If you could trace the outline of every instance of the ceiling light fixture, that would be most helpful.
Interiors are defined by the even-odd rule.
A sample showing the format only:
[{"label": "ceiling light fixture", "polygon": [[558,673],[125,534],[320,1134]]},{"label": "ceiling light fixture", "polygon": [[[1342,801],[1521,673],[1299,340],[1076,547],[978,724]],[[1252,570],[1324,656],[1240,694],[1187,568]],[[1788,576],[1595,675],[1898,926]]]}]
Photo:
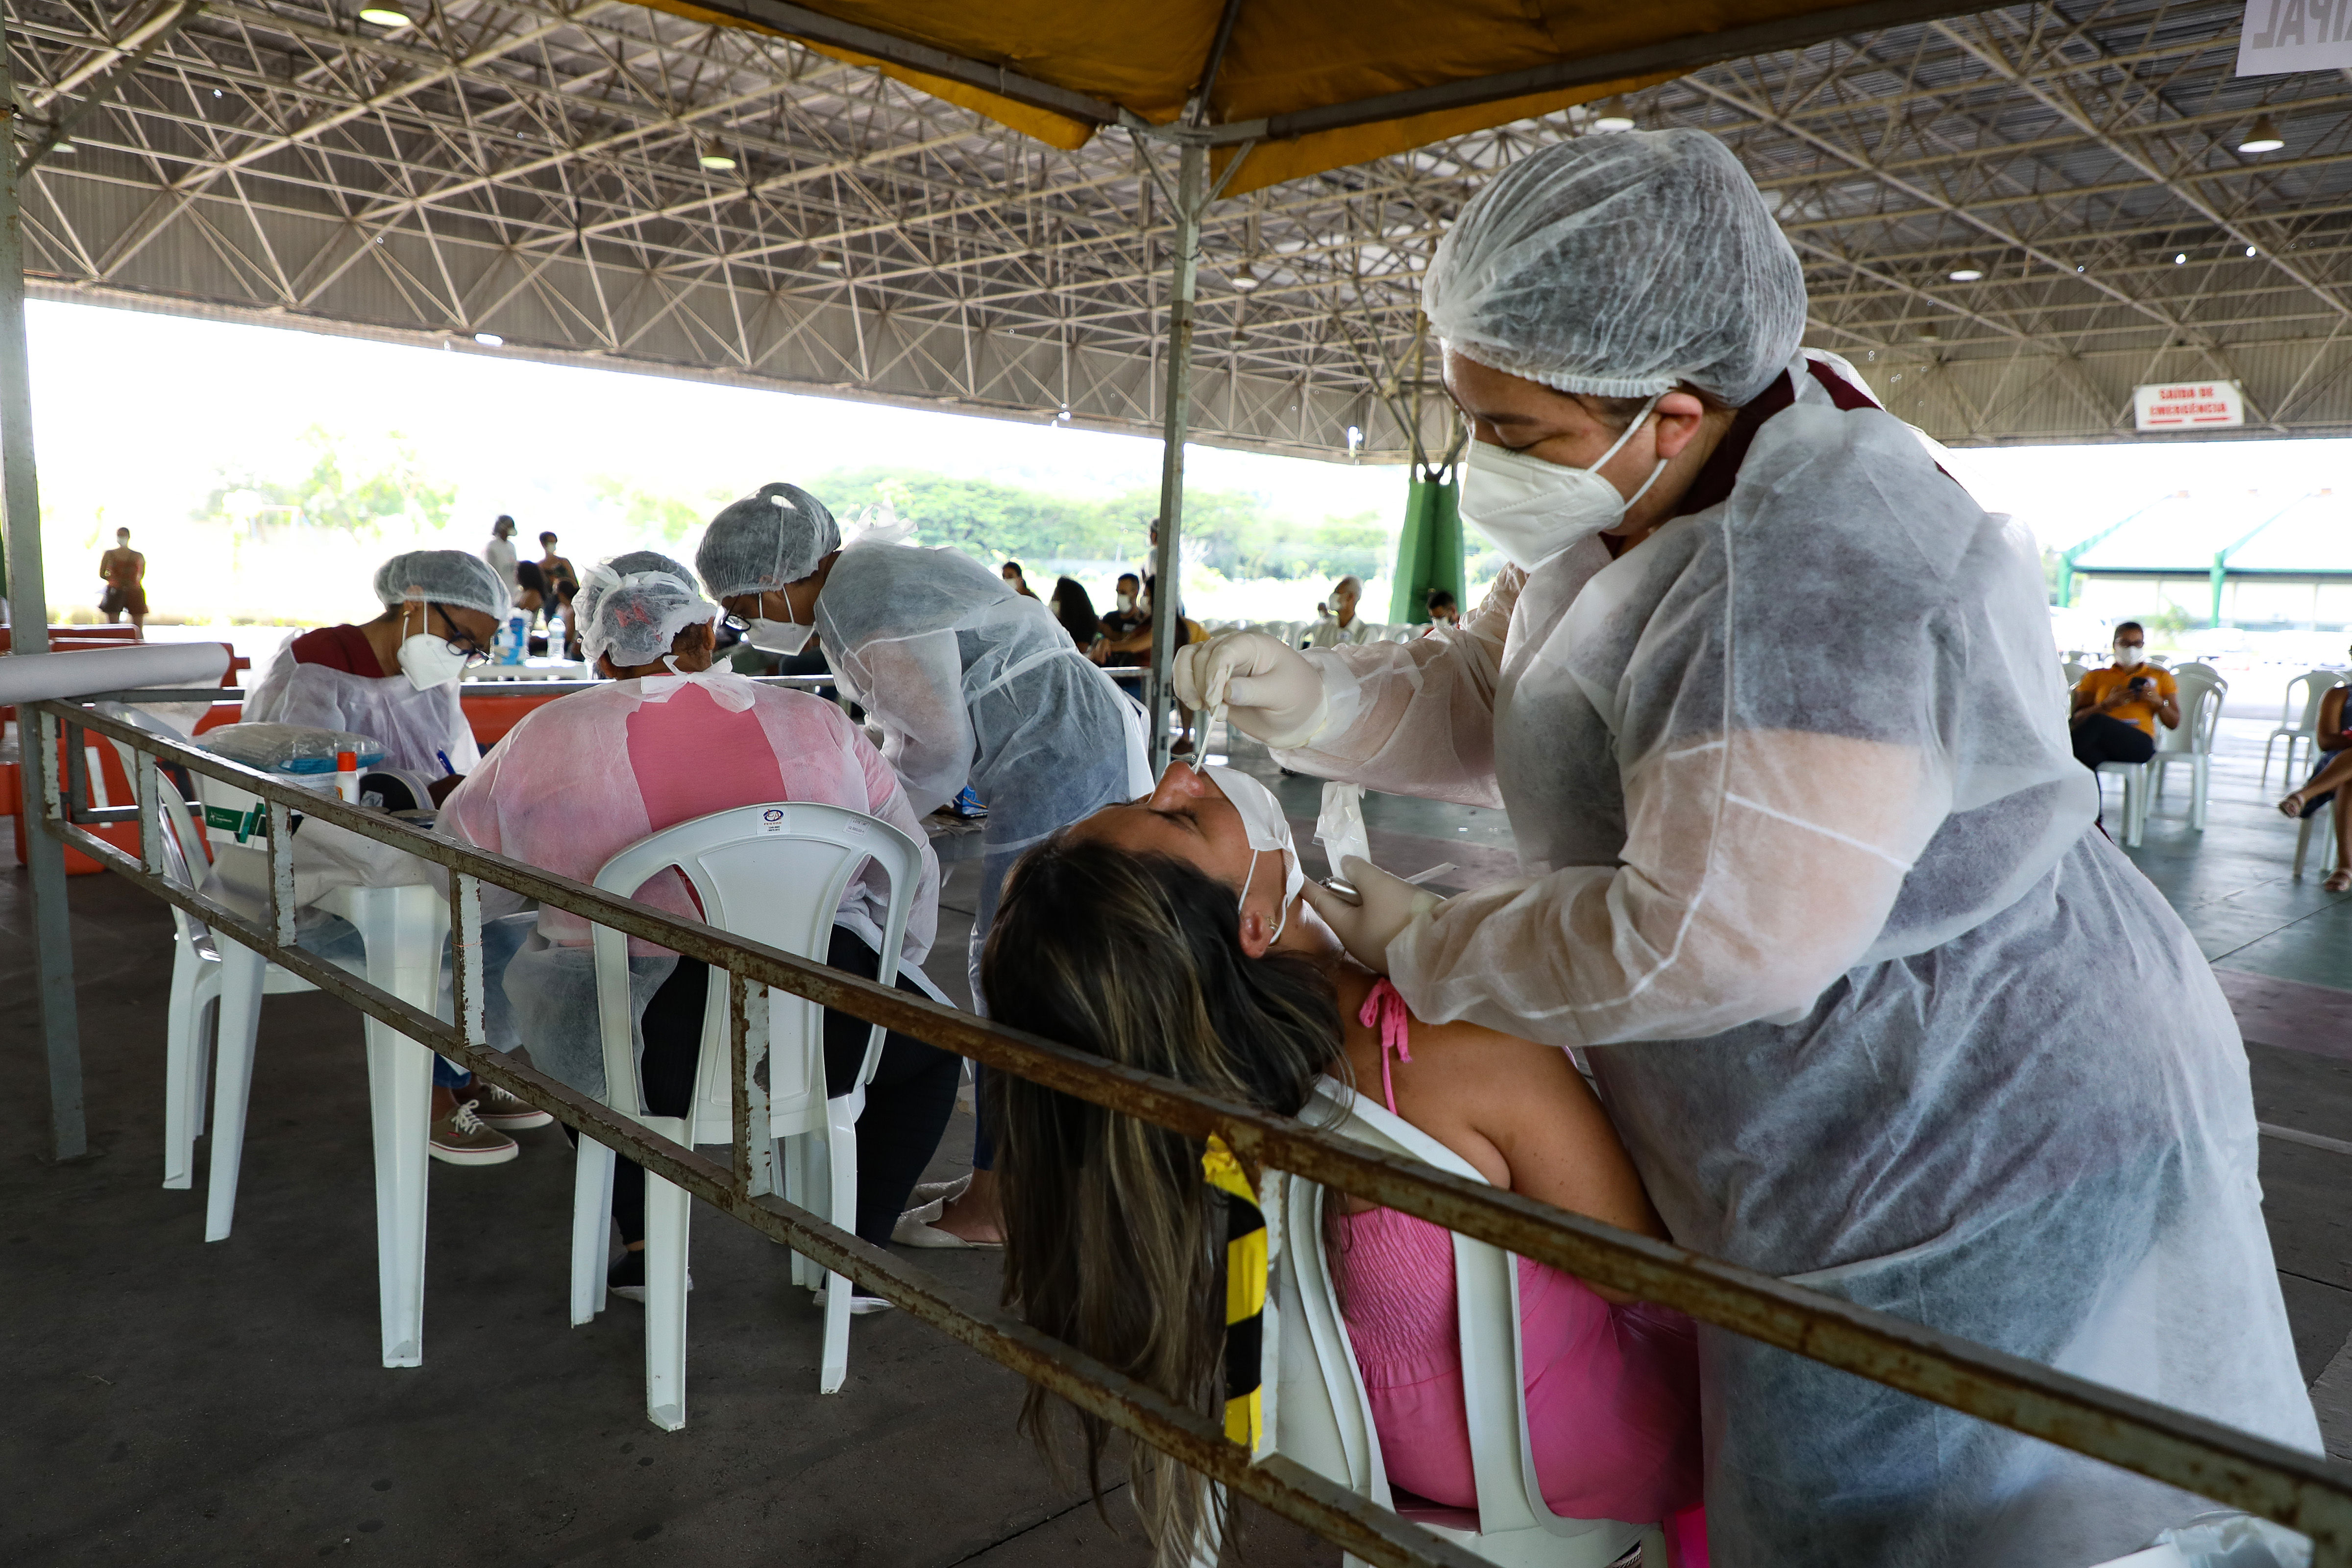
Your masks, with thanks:
[{"label": "ceiling light fixture", "polygon": [[712,142],[701,150],[698,156],[698,163],[704,170],[717,172],[731,171],[737,167],[737,162],[718,142]]},{"label": "ceiling light fixture", "polygon": [[840,259],[827,257],[819,258],[815,264],[820,269],[837,272],[844,269],[844,264]]},{"label": "ceiling light fixture", "polygon": [[478,345],[489,348],[499,348],[503,346],[505,339],[499,334],[484,331],[473,333],[473,341]]},{"label": "ceiling light fixture", "polygon": [[2176,266],[2184,265],[2188,259],[2185,253],[2178,253],[2173,259]]},{"label": "ceiling light fixture", "polygon": [[2281,150],[2284,144],[2270,117],[2266,114],[2259,116],[2237,149],[2241,153],[2252,155],[2265,153]]},{"label": "ceiling light fixture", "polygon": [[1984,275],[1983,270],[1971,263],[1965,264],[1951,270],[1948,276],[1952,282],[1971,282],[1982,279]]},{"label": "ceiling light fixture", "polygon": [[1916,335],[1919,340],[1931,342],[1938,340],[1939,334],[1934,322],[1922,322],[1916,330]]},{"label": "ceiling light fixture", "polygon": [[1602,103],[1599,113],[1591,123],[1594,131],[1605,132],[1621,132],[1635,130],[1635,120],[1627,112],[1622,98],[1612,98]]},{"label": "ceiling light fixture", "polygon": [[1232,287],[1237,290],[1247,292],[1258,287],[1260,280],[1245,262],[1237,268],[1232,279]]},{"label": "ceiling light fixture", "polygon": [[390,30],[397,30],[413,26],[413,18],[402,11],[381,5],[370,5],[359,10],[359,20]]},{"label": "ceiling light fixture", "polygon": [[2259,253],[2257,247],[2250,245],[2245,249],[2245,256],[2250,258],[2257,257]]}]

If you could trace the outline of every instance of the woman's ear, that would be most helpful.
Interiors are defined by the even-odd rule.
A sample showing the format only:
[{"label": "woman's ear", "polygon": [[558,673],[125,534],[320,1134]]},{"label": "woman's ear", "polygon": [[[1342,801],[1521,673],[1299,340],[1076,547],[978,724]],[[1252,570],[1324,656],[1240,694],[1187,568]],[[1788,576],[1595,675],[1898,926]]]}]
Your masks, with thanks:
[{"label": "woman's ear", "polygon": [[1241,912],[1239,934],[1241,945],[1245,955],[1254,960],[1262,958],[1271,946],[1276,929],[1265,914],[1255,910],[1245,910]]}]

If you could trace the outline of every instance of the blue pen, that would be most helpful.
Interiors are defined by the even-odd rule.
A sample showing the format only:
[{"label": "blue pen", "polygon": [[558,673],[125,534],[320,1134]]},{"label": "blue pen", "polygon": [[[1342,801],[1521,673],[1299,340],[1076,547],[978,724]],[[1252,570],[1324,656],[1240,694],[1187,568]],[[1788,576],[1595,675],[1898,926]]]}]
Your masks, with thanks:
[{"label": "blue pen", "polygon": [[436,751],[436,756],[445,769],[445,774],[452,776],[457,775],[457,772],[452,764],[446,751]]}]

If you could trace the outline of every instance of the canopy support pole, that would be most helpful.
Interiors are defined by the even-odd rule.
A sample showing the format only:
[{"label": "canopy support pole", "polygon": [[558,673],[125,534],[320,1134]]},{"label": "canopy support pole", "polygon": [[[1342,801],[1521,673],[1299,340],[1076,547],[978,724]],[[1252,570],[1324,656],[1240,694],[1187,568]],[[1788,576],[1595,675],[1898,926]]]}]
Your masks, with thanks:
[{"label": "canopy support pole", "polygon": [[[1153,778],[1166,767],[1171,752],[1167,721],[1173,701],[1172,658],[1181,641],[1179,581],[1184,458],[1190,411],[1192,342],[1202,220],[1207,202],[1206,177],[1208,149],[1200,141],[1187,141],[1181,147],[1172,225],[1173,239],[1163,431],[1163,456],[1158,538],[1153,558],[1152,647],[1146,700],[1148,744]],[[1205,714],[1194,754],[1204,759],[1208,742]]]},{"label": "canopy support pole", "polygon": [[[13,654],[43,654],[48,649],[38,494],[33,444],[23,272],[23,234],[18,185],[24,161],[16,138],[16,100],[4,40],[0,39],[0,506],[5,508],[6,579]],[[24,815],[34,927],[38,1016],[45,1043],[51,1104],[52,1153],[60,1162],[88,1153],[63,844],[47,831],[43,820],[55,779],[56,756],[30,707],[17,716],[24,784],[18,809]]]}]

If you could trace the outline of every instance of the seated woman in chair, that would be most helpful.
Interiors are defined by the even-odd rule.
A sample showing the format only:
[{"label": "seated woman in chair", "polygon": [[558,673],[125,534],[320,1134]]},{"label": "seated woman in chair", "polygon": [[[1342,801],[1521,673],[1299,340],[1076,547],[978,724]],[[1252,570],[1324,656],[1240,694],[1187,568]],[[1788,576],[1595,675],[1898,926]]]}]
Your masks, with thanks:
[{"label": "seated woman in chair", "polygon": [[2322,811],[2331,811],[2335,836],[2335,862],[2323,886],[2329,892],[2352,891],[2352,790],[2344,787],[2352,777],[2352,714],[2347,714],[2347,697],[2352,697],[2352,684],[2339,684],[2325,693],[2316,723],[2318,760],[2307,783],[2278,802],[2279,811],[2291,817],[2310,817]]},{"label": "seated woman in chair", "polygon": [[[1432,1025],[1412,1016],[1386,981],[1353,963],[1299,892],[1303,879],[1277,800],[1249,774],[1172,764],[1144,800],[1105,808],[1035,847],[1013,869],[982,963],[991,1015],[1003,1023],[1282,1114],[1298,1113],[1322,1074],[1355,1083],[1499,1185],[1655,1237],[1664,1230],[1602,1109],[1565,1053],[1465,1023]],[[1223,1331],[1215,1309],[1217,1229],[1195,1142],[1000,1073],[990,1074],[1008,1234],[1006,1293],[1031,1322],[1199,1411],[1212,1412]],[[1607,1295],[1555,1268],[1521,1260],[1519,1281],[1529,1436],[1544,1500],[1561,1517],[1667,1522],[1680,1568],[1704,1563],[1696,1372],[1692,1325],[1677,1313]],[[1329,1204],[1329,1258],[1392,1486],[1450,1507],[1475,1507],[1448,1232],[1425,1221],[1351,1200]],[[1181,1560],[1200,1491],[1150,1455],[1138,1454],[1138,1500],[1165,1563]],[[1037,1430],[1045,1396],[1033,1392],[1026,1419]]]},{"label": "seated woman in chair", "polygon": [[[444,805],[441,825],[459,839],[585,883],[625,847],[673,825],[733,807],[787,800],[836,805],[882,819],[922,846],[922,870],[901,949],[900,989],[926,994],[917,969],[935,937],[940,878],[936,860],[891,769],[835,705],[711,668],[717,608],[679,574],[656,569],[622,575],[598,567],[577,594],[584,649],[614,684],[555,700],[529,713]],[[884,1243],[950,1116],[961,1076],[960,1058],[893,1033],[869,1088],[857,1139],[859,1235]],[[604,1089],[589,921],[542,905],[534,934],[507,966],[503,983],[518,1034],[542,1071],[588,1093]],[[653,1114],[683,1115],[691,1104],[710,970],[635,937],[629,942],[632,1003],[641,1018],[644,1105]],[[839,904],[827,963],[870,978],[876,975],[887,884],[871,865]],[[613,1209],[629,1252],[614,1266],[609,1288],[642,1299],[643,1172],[625,1159],[617,1164]],[[861,1063],[870,1031],[865,1021],[826,1010],[824,1050],[828,1086],[846,1086]],[[699,919],[686,880],[673,868],[635,891],[635,900],[667,914]]]}]

